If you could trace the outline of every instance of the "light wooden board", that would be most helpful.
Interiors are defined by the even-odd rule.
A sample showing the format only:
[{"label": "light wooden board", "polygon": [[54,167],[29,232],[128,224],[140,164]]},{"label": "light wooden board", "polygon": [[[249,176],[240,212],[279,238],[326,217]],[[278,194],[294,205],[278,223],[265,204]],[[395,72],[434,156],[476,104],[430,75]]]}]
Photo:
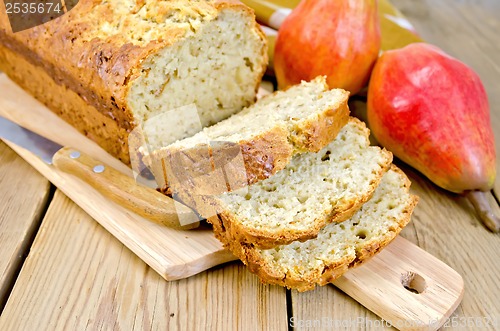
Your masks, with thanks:
[{"label": "light wooden board", "polygon": [[[349,323],[352,329],[359,329],[370,325],[377,327],[391,324],[401,330],[435,330],[442,326],[457,307],[463,295],[463,280],[452,268],[441,268],[441,262],[415,245],[408,244],[406,239],[399,237],[367,264],[351,270],[342,277],[334,281],[334,285],[374,313],[383,318],[385,324],[380,324],[380,319],[374,319],[372,315],[366,315]],[[323,300],[308,306],[307,302],[316,294],[312,293],[293,293],[292,299],[296,324],[305,323],[299,321],[317,320],[317,329],[325,328],[336,322],[340,323],[350,319],[331,318],[331,314],[339,314],[325,303],[331,300]],[[397,255],[398,265],[393,264]],[[448,305],[452,300],[455,305]],[[322,289],[323,293],[329,289]],[[339,324],[334,326],[338,327],[343,325]],[[415,291],[410,291],[408,287]]]},{"label": "light wooden board", "polygon": [[[337,280],[333,284],[370,310],[401,330],[438,329],[445,321],[455,310],[463,297],[463,280],[453,269],[440,267],[440,261],[416,246],[407,244],[406,239],[398,237],[388,248],[379,253],[378,258],[371,261],[369,273],[365,271],[363,266],[354,269]],[[394,266],[394,255],[404,257]],[[452,307],[447,304],[451,301],[456,301]],[[390,302],[384,302],[386,298],[390,298]],[[427,266],[422,269],[420,265]]]},{"label": "light wooden board", "polygon": [[0,247],[0,312],[6,300],[14,280],[22,262],[28,251],[35,233],[40,223],[49,195],[50,183],[27,163],[17,156],[15,152],[0,141]]},{"label": "light wooden board", "polygon": [[286,301],[285,288],[263,285],[239,263],[222,266],[181,281],[167,282],[58,190],[55,195],[4,311],[0,318],[0,330],[224,330],[286,330]]}]

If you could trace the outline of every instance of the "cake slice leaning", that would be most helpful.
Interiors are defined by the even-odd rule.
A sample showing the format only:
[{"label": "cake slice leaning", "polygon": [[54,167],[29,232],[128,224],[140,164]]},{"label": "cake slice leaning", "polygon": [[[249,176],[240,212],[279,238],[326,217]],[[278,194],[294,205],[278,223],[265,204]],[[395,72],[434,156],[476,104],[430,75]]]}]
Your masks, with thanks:
[{"label": "cake slice leaning", "polygon": [[[329,90],[324,77],[319,77],[310,82],[303,82],[284,91],[279,91],[264,97],[251,106],[234,115],[187,138],[172,142],[172,132],[178,129],[178,125],[170,123],[157,123],[154,127],[163,132],[147,132],[149,152],[145,152],[144,160],[151,168],[161,189],[169,185],[173,187],[177,176],[175,167],[185,169],[198,169],[200,174],[204,174],[212,170],[213,158],[231,158],[235,153],[241,155],[243,161],[234,176],[245,179],[241,186],[249,185],[269,177],[285,167],[290,161],[293,155],[309,151],[316,152],[320,150],[333,140],[341,129],[347,123],[349,116],[348,102],[349,93],[340,89]],[[171,164],[182,159],[183,166],[179,167]]]},{"label": "cake slice leaning", "polygon": [[342,222],[354,214],[372,195],[392,161],[392,153],[375,146],[370,146],[369,131],[364,123],[352,117],[347,124],[333,141],[317,153],[307,153],[296,155],[286,168],[271,177],[248,187],[245,194],[234,192],[225,193],[215,197],[206,197],[205,205],[216,206],[217,215],[208,218],[219,238],[223,238],[224,243],[233,242],[263,248],[268,248],[290,243],[297,240],[302,241],[315,237],[322,228],[329,223]]},{"label": "cake slice leaning", "polygon": [[277,284],[301,291],[311,290],[317,285],[324,285],[339,277],[350,268],[359,265],[388,245],[399,233],[409,221],[414,208],[419,198],[409,193],[410,182],[404,173],[394,165],[390,170],[386,173],[371,199],[367,202],[348,220],[340,224],[336,223],[329,224],[321,230],[316,238],[303,242],[296,242],[266,250],[260,249],[229,239],[219,224],[215,224],[215,232],[217,237],[238,257],[247,265],[250,271],[258,275],[263,283]]}]

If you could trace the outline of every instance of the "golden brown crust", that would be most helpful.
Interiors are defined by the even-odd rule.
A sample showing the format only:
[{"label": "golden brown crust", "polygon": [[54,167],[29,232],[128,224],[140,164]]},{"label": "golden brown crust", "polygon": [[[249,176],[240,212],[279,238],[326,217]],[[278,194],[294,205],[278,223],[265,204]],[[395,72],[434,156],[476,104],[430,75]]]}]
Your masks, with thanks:
[{"label": "golden brown crust", "polygon": [[[81,0],[75,8],[59,18],[34,28],[15,33],[10,33],[7,21],[2,20],[0,27],[0,42],[48,74],[56,82],[79,94],[84,100],[104,114],[112,115],[119,126],[130,131],[135,125],[133,116],[128,109],[125,98],[130,81],[133,80],[134,68],[138,66],[143,59],[166,44],[166,42],[153,41],[143,45],[134,45],[131,40],[113,35],[106,35],[98,30],[98,25],[91,20],[99,15],[102,21],[109,19],[113,22],[112,16],[116,10],[111,3],[106,4],[98,1],[86,0]],[[177,38],[181,37],[176,33]]]},{"label": "golden brown crust", "polygon": [[245,167],[246,175],[248,186],[259,181],[270,177],[278,171],[283,169],[291,160],[293,152],[293,148],[288,142],[288,130],[280,126],[278,126],[263,134],[256,136],[253,140],[243,141],[240,144],[241,150]]},{"label": "golden brown crust", "polygon": [[[289,140],[296,149],[301,152],[318,152],[332,141],[340,131],[348,122],[350,118],[350,113],[347,102],[349,98],[349,92],[345,91],[342,91],[342,96],[339,98],[340,102],[331,108],[327,109],[316,118],[297,123],[293,128],[293,134],[290,135]],[[325,81],[322,82],[325,84],[325,89],[328,89]]]},{"label": "golden brown crust", "polygon": [[[294,155],[303,152],[317,152],[334,140],[340,131],[349,122],[348,93],[346,91],[340,99],[338,104],[333,107],[325,109],[314,118],[306,119],[295,124],[292,128],[288,129],[281,125],[277,125],[269,130],[255,136],[250,140],[244,140],[237,142],[240,146],[245,166],[247,186],[270,177],[279,171],[284,169]],[[161,160],[167,158],[171,155],[183,152],[177,149],[167,148],[160,150],[154,151],[144,159],[154,169],[159,169],[158,164]],[[167,173],[156,170],[154,174],[163,174],[161,181],[165,186],[168,182]],[[208,150],[210,146],[202,144],[193,149]],[[193,158],[193,166],[200,162]],[[190,206],[196,209],[201,209],[201,206]]]},{"label": "golden brown crust", "polygon": [[[347,104],[348,98],[347,92],[344,98],[336,107],[326,109],[316,118],[307,120],[299,123],[293,129],[293,134],[285,129],[274,128],[268,133],[259,135],[250,141],[246,141],[242,142],[242,147],[249,185],[270,177],[277,172],[284,169],[294,155],[300,152],[317,152],[334,140],[340,131],[348,123],[350,111]],[[277,130],[283,131],[285,135],[276,140],[273,133]],[[269,162],[265,160],[272,160],[275,162]]]},{"label": "golden brown crust", "polygon": [[[366,261],[377,253],[386,246],[393,240],[394,240],[401,230],[408,224],[411,219],[411,215],[419,200],[419,197],[411,194],[410,199],[404,211],[404,217],[398,220],[398,227],[393,229],[389,229],[387,235],[382,242],[374,240],[367,242],[363,248],[357,252],[355,261],[351,262],[350,267],[354,267],[360,265]],[[391,165],[391,170],[400,174],[405,180],[404,186],[407,191],[410,191],[411,182],[401,169],[394,165]]]},{"label": "golden brown crust", "polygon": [[[225,234],[229,231],[224,228],[223,221],[217,217],[210,220],[213,225],[216,237],[230,250],[254,273],[265,283],[280,285],[292,289],[296,289],[301,292],[314,289],[316,285],[324,286],[341,276],[350,268],[356,267],[369,259],[389,244],[410,221],[412,212],[418,201],[418,197],[411,194],[402,216],[397,222],[397,226],[387,229],[387,233],[381,238],[368,241],[358,248],[354,257],[346,256],[329,264],[324,266],[322,270],[318,270],[308,274],[307,278],[294,273],[288,272],[284,275],[282,271],[275,270],[266,263],[259,254],[253,245],[240,242],[232,239]],[[408,193],[411,184],[409,180],[400,169],[393,165],[390,170],[400,173],[405,180],[404,187]]]},{"label": "golden brown crust", "polygon": [[394,240],[404,227],[408,224],[411,219],[411,215],[414,209],[418,202],[419,198],[415,195],[411,195],[411,200],[405,211],[405,217],[399,220],[399,224],[397,228],[391,229],[382,241],[377,241],[373,240],[367,243],[363,248],[356,252],[356,259],[349,264],[349,268],[355,267],[360,265],[375,255],[379,252]]},{"label": "golden brown crust", "polygon": [[0,45],[0,69],[25,90],[29,93],[37,97],[37,99],[53,110],[60,117],[73,126],[90,139],[94,141],[111,154],[126,164],[129,164],[128,132],[124,129],[118,126],[117,122],[99,112],[96,108],[88,104],[77,94],[72,90],[67,88],[63,85],[58,84],[42,69],[33,65],[24,58],[15,53],[9,49]]},{"label": "golden brown crust", "polygon": [[258,276],[263,283],[284,286],[301,291],[313,290],[317,283],[321,281],[321,286],[339,277],[347,271],[350,261],[347,256],[343,261],[337,261],[336,264],[325,267],[322,274],[317,275],[318,281],[300,279],[290,274],[283,274],[275,270],[264,263],[259,255],[256,251],[253,245],[237,242],[239,241],[229,240],[224,234],[226,231],[223,226],[220,218],[215,217],[210,220],[212,224],[216,238],[222,242],[225,248],[229,250],[243,262],[248,267],[250,271]]},{"label": "golden brown crust", "polygon": [[[276,126],[270,130],[256,136],[251,140],[234,143],[227,143],[227,150],[223,145],[217,149],[213,145],[201,144],[189,149],[163,149],[154,151],[145,157],[146,162],[151,165],[155,174],[163,174],[164,183],[167,183],[167,174],[185,174],[189,168],[189,176],[199,178],[204,175],[204,180],[197,181],[197,185],[183,185],[181,193],[198,194],[205,191],[205,195],[222,193],[225,191],[215,192],[213,186],[225,180],[218,177],[218,172],[214,172],[215,168],[215,159],[220,156],[235,154],[233,148],[237,147],[243,159],[244,167],[233,168],[232,178],[244,178],[239,185],[230,189],[235,190],[269,177],[286,166],[289,162],[293,153],[293,149],[287,141],[288,130],[281,126]],[[181,166],[175,166],[172,162],[181,157],[185,163]],[[202,214],[203,207],[201,202],[193,206]],[[169,185],[175,185],[179,178],[170,178]],[[163,163],[163,167],[158,166]]]},{"label": "golden brown crust", "polygon": [[338,107],[342,110],[338,111],[331,109],[325,111],[320,117],[317,122],[309,121],[303,125],[297,127],[296,130],[297,134],[291,137],[299,139],[293,141],[293,145],[304,151],[313,152],[318,152],[328,144],[340,131],[347,123],[349,119],[349,110],[347,104],[342,104]]},{"label": "golden brown crust", "polygon": [[282,231],[277,233],[268,229],[255,229],[244,226],[240,221],[237,215],[234,215],[220,207],[219,217],[209,217],[208,221],[213,224],[215,222],[221,222],[224,233],[219,235],[226,238],[223,242],[236,242],[251,245],[263,249],[273,248],[279,245],[285,245],[295,241],[304,241],[310,239],[315,238],[321,229],[329,223],[336,222],[342,222],[350,218],[364,203],[370,199],[373,193],[378,186],[383,176],[390,166],[392,161],[392,154],[384,149],[385,157],[384,165],[379,171],[370,185],[370,189],[364,194],[360,195],[355,198],[340,205],[335,206],[329,216],[319,219],[306,230],[298,231]]},{"label": "golden brown crust", "polygon": [[[45,24],[12,34],[5,12],[0,10],[0,44],[23,59],[2,64],[12,67],[6,73],[36,97],[112,154],[128,164],[129,157],[126,145],[128,133],[134,129],[138,122],[128,105],[127,97],[132,83],[140,74],[141,63],[151,55],[183,39],[190,30],[189,24],[176,24],[194,18],[206,21],[215,19],[220,12],[227,9],[241,11],[254,18],[254,13],[245,6],[232,1],[202,2],[191,2],[178,0],[168,1],[159,1],[153,0],[138,2],[134,10],[130,11],[127,5],[118,0],[107,1],[81,0],[72,10],[60,17]],[[30,77],[13,71],[24,70],[16,65],[22,62],[29,65],[31,71],[39,77],[44,77],[50,80],[50,85],[62,95],[52,95],[44,89],[45,85],[36,86],[30,81]],[[266,39],[263,35],[257,23],[253,19],[256,31],[262,41],[262,68],[260,77],[256,77],[255,90],[257,89],[267,63]],[[92,120],[98,119],[97,124],[87,120],[80,122],[71,119],[73,115],[80,115],[82,107],[86,109],[81,116],[85,119],[90,113]],[[68,103],[62,115],[59,107],[63,99]],[[174,16],[173,24],[167,20]],[[95,126],[103,126],[107,129],[99,129]],[[139,10],[144,6],[150,10]]]}]

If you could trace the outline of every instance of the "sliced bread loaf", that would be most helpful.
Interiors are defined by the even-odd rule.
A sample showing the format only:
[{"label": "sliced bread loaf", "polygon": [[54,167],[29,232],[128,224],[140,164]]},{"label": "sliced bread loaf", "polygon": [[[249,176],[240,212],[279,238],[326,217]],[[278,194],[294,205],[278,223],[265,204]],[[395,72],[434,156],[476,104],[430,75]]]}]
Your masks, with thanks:
[{"label": "sliced bread loaf", "polygon": [[[233,154],[233,151],[225,152],[224,145],[233,150],[235,146],[239,148],[244,163],[239,170],[245,175],[247,185],[269,177],[281,170],[290,162],[292,155],[308,151],[317,152],[334,139],[340,130],[348,122],[349,112],[347,104],[348,92],[339,89],[329,90],[324,77],[319,77],[310,82],[303,82],[284,91],[280,91],[264,97],[253,105],[227,119],[207,128],[188,138],[171,143],[168,129],[163,133],[155,133],[153,137],[164,138],[149,142],[149,150],[143,159],[151,168],[161,188],[167,185],[169,177],[176,176],[170,172],[169,162],[172,158],[180,156],[189,161],[182,167],[192,169],[208,169],[214,155]],[[170,128],[171,123],[154,126],[160,128]],[[215,153],[213,147],[214,143],[221,146]]]},{"label": "sliced bread loaf", "polygon": [[238,112],[255,101],[256,92],[267,64],[266,39],[255,20],[254,11],[237,1],[159,0],[132,1],[126,0],[81,0],[61,18],[18,32],[12,32],[6,12],[0,10],[0,69],[55,112],[113,155],[129,163],[128,135],[132,130],[150,118],[167,110],[191,104],[196,105],[202,126],[211,125]]},{"label": "sliced bread loaf", "polygon": [[378,252],[393,240],[409,221],[413,210],[418,200],[416,196],[409,193],[410,182],[404,173],[394,165],[390,170],[386,173],[371,199],[356,213],[348,220],[340,224],[336,223],[329,224],[321,230],[316,238],[303,242],[294,242],[290,244],[264,250],[233,240],[224,229],[221,222],[214,222],[216,236],[238,257],[249,267],[250,271],[257,274],[264,283],[277,284],[302,291],[311,290],[317,285],[324,285],[339,277],[350,268],[360,264]]},{"label": "sliced bread loaf", "polygon": [[344,221],[351,216],[370,198],[392,161],[392,153],[374,146],[369,146],[369,131],[364,123],[352,117],[334,141],[317,153],[306,153],[295,156],[287,167],[270,178],[250,186],[244,195],[233,192],[222,194],[216,198],[218,216],[209,217],[208,221],[215,225],[215,230],[229,242],[252,245],[262,248],[269,248],[299,240],[313,239],[327,223]]}]

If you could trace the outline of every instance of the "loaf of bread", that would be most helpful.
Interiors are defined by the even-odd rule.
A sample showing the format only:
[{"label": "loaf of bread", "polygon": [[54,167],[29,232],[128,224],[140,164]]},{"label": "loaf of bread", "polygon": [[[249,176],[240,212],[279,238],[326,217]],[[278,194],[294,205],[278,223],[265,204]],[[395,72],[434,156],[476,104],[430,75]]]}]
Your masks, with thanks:
[{"label": "loaf of bread", "polygon": [[[190,137],[171,143],[171,130],[154,134],[151,140],[151,132],[147,132],[150,154],[145,156],[145,163],[150,166],[160,187],[173,184],[168,182],[170,177],[175,176],[170,164],[173,158],[191,160],[184,163],[180,170],[189,169],[200,169],[200,176],[210,171],[210,166],[213,162],[212,158],[227,155],[240,154],[242,160],[239,171],[244,175],[232,174],[237,177],[244,177],[242,185],[252,184],[269,177],[285,167],[290,161],[293,155],[305,152],[317,152],[333,140],[349,119],[349,110],[347,104],[349,93],[340,89],[329,90],[324,77],[319,77],[310,82],[303,82],[284,91],[279,91],[264,97],[248,108]],[[156,125],[158,132],[168,128],[172,118],[167,115],[160,125]],[[215,152],[214,145],[219,147]],[[184,182],[182,188],[187,189]],[[212,186],[214,181],[207,183]]]},{"label": "loaf of bread", "polygon": [[253,11],[237,1],[154,0],[137,1],[118,0],[80,0],[72,10],[58,18],[36,27],[12,34],[5,11],[0,11],[0,69],[64,119],[125,163],[129,163],[128,135],[136,127],[152,116],[167,110],[191,104],[196,105],[202,126],[211,125],[237,112],[255,101],[256,91],[267,64],[267,52],[265,38],[256,22]]},{"label": "loaf of bread", "polygon": [[268,179],[249,186],[245,195],[232,192],[223,194],[217,197],[218,215],[209,218],[208,221],[215,225],[214,230],[223,229],[226,242],[237,242],[242,245],[249,245],[262,248],[270,248],[298,240],[303,241],[315,237],[326,224],[333,222],[342,222],[354,214],[372,195],[392,161],[392,154],[375,146],[369,146],[369,132],[364,123],[352,117],[349,122],[341,131],[335,140],[317,153],[306,153],[296,156],[284,169]]},{"label": "loaf of bread", "polygon": [[[339,277],[350,268],[358,265],[377,253],[392,241],[409,221],[418,198],[409,193],[410,182],[404,173],[393,165],[390,170],[384,175],[372,198],[367,202],[347,221],[340,223],[332,223],[322,228],[317,237],[304,242],[295,242],[270,249],[264,250],[233,240],[231,236],[223,226],[222,222],[214,222],[215,235],[238,257],[247,265],[250,271],[257,274],[264,283],[277,284],[302,291],[311,290],[317,285],[324,285]],[[261,219],[266,219],[264,214]]]}]

